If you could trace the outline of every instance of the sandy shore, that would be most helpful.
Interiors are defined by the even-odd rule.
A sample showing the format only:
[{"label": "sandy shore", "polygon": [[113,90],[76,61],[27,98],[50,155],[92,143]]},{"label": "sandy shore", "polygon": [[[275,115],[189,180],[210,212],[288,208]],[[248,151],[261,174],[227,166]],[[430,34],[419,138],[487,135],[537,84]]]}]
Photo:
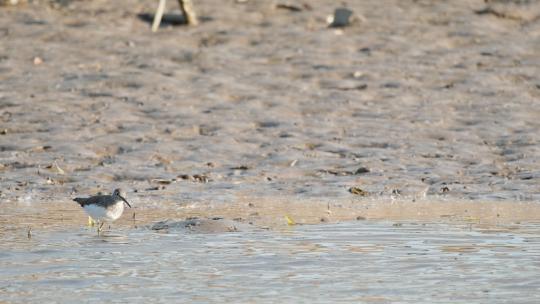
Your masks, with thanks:
[{"label": "sandy shore", "polygon": [[[516,17],[487,10],[484,1],[348,1],[357,21],[343,29],[327,29],[325,18],[335,10],[334,1],[304,1],[299,12],[276,8],[277,1],[197,1],[196,8],[203,22],[197,27],[164,25],[157,33],[150,33],[149,24],[137,16],[154,12],[156,1],[73,1],[68,6],[52,7],[39,3],[0,8],[0,205],[6,211],[3,223],[15,223],[12,215],[41,206],[53,217],[70,212],[79,222],[85,218],[71,198],[124,187],[144,220],[195,215],[260,218],[261,223],[283,222],[284,213],[307,223],[361,218],[434,219],[456,216],[464,219],[540,220],[540,152],[540,23],[531,9]],[[357,187],[362,195],[350,193],[350,187]]]}]

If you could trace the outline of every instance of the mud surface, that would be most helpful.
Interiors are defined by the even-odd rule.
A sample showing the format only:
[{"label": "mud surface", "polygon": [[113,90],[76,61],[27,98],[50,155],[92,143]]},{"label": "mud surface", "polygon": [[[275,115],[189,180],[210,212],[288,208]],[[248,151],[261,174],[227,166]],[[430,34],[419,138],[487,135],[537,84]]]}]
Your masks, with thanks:
[{"label": "mud surface", "polygon": [[357,18],[351,26],[341,29],[327,29],[325,18],[333,11],[332,1],[311,1],[298,12],[279,8],[268,2],[200,1],[196,6],[202,21],[200,27],[164,26],[155,35],[138,15],[154,11],[154,1],[66,1],[69,5],[56,8],[33,4],[0,9],[0,107],[1,201],[5,203],[30,196],[32,200],[68,201],[76,192],[92,194],[122,185],[140,200],[155,201],[230,203],[243,196],[262,198],[286,197],[296,201],[314,199],[344,201],[358,198],[347,190],[355,185],[374,198],[387,199],[394,194],[410,197],[439,196],[471,200],[506,201],[537,201],[540,196],[538,184],[539,171],[540,21],[502,17],[496,14],[479,12],[485,7],[482,1],[457,1],[450,3],[435,1],[365,1],[349,3]]}]

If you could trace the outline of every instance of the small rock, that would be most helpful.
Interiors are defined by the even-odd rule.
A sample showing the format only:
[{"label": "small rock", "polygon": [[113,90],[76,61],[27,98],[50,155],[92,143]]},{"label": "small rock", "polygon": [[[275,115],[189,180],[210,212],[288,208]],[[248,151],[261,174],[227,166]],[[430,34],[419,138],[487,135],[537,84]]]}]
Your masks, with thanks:
[{"label": "small rock", "polygon": [[349,25],[351,20],[350,20],[353,13],[353,11],[349,9],[345,8],[336,8],[334,12],[333,16],[329,16],[327,19],[328,24],[329,22],[329,27],[344,27]]},{"label": "small rock", "polygon": [[182,179],[183,180],[188,180],[192,178],[188,175],[186,174],[180,174],[182,175],[178,175],[177,177]]},{"label": "small rock", "polygon": [[368,173],[371,171],[367,168],[365,167],[361,167],[357,169],[354,173],[356,175],[365,174],[363,173]]},{"label": "small rock", "polygon": [[352,75],[352,77],[357,79],[360,78],[364,77],[366,75],[363,72],[359,71],[355,71]]},{"label": "small rock", "polygon": [[34,57],[33,62],[34,65],[39,65],[43,63],[43,60],[39,57]]}]

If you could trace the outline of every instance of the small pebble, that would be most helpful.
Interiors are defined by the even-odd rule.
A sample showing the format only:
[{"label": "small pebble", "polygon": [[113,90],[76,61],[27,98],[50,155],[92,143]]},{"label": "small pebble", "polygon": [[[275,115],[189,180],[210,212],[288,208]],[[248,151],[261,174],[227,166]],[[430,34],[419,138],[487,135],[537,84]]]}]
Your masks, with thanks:
[{"label": "small pebble", "polygon": [[333,16],[329,16],[327,19],[328,24],[329,22],[329,27],[344,27],[349,25],[350,23],[350,19],[353,13],[353,11],[349,9],[345,8],[336,8],[334,12]]}]

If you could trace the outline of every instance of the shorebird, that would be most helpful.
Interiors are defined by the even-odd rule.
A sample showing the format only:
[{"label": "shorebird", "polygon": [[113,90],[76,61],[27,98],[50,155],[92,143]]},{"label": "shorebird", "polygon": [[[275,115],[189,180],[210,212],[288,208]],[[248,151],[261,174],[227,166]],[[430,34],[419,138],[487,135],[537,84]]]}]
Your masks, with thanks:
[{"label": "shorebird", "polygon": [[110,222],[114,221],[120,217],[124,210],[124,203],[131,208],[131,206],[125,198],[125,192],[120,189],[115,189],[111,195],[99,195],[86,198],[75,198],[74,201],[80,204],[80,205],[91,218],[98,222],[98,227],[97,232],[99,233],[105,221]]}]

